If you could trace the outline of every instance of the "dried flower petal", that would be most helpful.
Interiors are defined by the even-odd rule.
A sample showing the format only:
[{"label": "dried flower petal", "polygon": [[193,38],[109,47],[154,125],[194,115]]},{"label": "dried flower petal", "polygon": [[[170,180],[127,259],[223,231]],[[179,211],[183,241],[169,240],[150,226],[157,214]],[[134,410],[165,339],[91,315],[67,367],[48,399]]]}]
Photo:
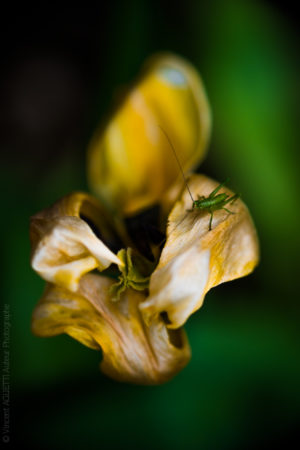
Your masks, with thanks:
[{"label": "dried flower petal", "polygon": [[129,289],[122,295],[121,301],[112,303],[109,291],[113,281],[100,275],[88,274],[81,278],[77,293],[50,284],[33,313],[32,330],[37,336],[52,336],[64,333],[68,334],[90,348],[97,349],[102,349],[103,357],[100,368],[103,372],[116,380],[144,384],[158,384],[168,380],[186,365],[190,358],[190,351],[187,339],[183,330],[168,330],[160,317],[147,327],[144,323],[138,307],[145,297],[142,293]]},{"label": "dried flower petal", "polygon": [[[255,228],[248,210],[244,203],[240,199],[228,208],[235,214],[229,214],[223,210],[218,210],[214,213],[212,230],[208,231],[210,214],[205,211],[186,212],[192,207],[192,201],[186,189],[181,198],[175,205],[169,217],[168,237],[158,265],[150,280],[150,294],[147,300],[139,306],[148,324],[162,312],[166,312],[170,321],[169,328],[176,328],[182,326],[191,314],[201,307],[206,293],[214,286],[246,275],[252,272],[258,261],[259,255],[258,242]],[[214,181],[202,175],[192,175],[189,181],[190,190],[196,200],[198,194],[206,197],[219,185]],[[228,188],[222,188],[220,192],[232,193]]]},{"label": "dried flower petal", "polygon": [[45,280],[67,288],[72,291],[76,291],[80,277],[84,274],[94,269],[104,270],[112,263],[122,266],[123,262],[97,237],[91,228],[81,216],[85,217],[96,222],[103,216],[103,212],[98,204],[91,196],[81,193],[75,193],[61,199],[50,208],[46,209],[32,217],[30,232],[33,250],[31,263],[34,270]]},{"label": "dried flower petal", "polygon": [[184,170],[189,170],[203,159],[210,132],[210,110],[201,79],[194,68],[184,60],[172,54],[164,54],[152,58],[146,65],[142,74],[101,132],[96,134],[91,142],[89,156],[89,176],[92,190],[120,213],[130,214],[160,201],[164,193],[178,177],[178,166],[168,142],[162,132],[161,127],[173,142]]}]

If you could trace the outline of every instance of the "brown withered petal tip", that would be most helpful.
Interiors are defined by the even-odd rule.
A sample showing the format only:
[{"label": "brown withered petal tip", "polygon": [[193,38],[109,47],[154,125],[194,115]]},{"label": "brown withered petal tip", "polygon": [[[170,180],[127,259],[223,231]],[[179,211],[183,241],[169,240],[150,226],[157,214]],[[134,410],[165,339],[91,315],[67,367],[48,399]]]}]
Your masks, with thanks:
[{"label": "brown withered petal tip", "polygon": [[190,350],[186,335],[183,330],[168,330],[162,318],[157,318],[148,328],[144,322],[138,307],[145,297],[142,293],[129,289],[123,294],[122,301],[115,303],[111,301],[109,291],[113,281],[107,278],[92,274],[82,276],[77,292],[72,292],[57,286],[49,285],[34,311],[32,321],[32,332],[39,336],[51,336],[66,333],[92,349],[102,349],[103,357],[100,367],[104,373],[119,381],[141,384],[158,384],[168,381],[187,364],[190,358]]}]

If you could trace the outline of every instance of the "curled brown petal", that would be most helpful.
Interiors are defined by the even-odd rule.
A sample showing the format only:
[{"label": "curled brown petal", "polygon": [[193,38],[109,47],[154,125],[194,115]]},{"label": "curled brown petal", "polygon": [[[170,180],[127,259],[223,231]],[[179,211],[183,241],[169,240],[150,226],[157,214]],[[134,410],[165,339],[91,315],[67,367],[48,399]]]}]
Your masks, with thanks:
[{"label": "curled brown petal", "polygon": [[30,232],[32,247],[32,256],[31,261],[33,269],[44,279],[76,292],[79,279],[84,274],[96,268],[102,270],[106,268],[112,263],[123,265],[122,261],[98,238],[91,227],[87,222],[93,222],[94,226],[107,234],[108,228],[105,222],[103,211],[93,197],[83,193],[73,193],[56,202],[52,207],[44,210],[32,217],[31,221]]},{"label": "curled brown petal", "polygon": [[[201,307],[206,293],[214,286],[249,274],[258,263],[259,253],[257,234],[248,210],[244,203],[239,198],[231,205],[225,205],[235,214],[231,214],[221,209],[214,212],[212,231],[209,230],[210,212],[197,210],[190,212],[186,211],[192,208],[192,201],[186,189],[181,198],[175,205],[170,215],[167,233],[167,240],[158,265],[151,277],[149,286],[150,294],[147,300],[139,306],[148,324],[163,311],[167,313],[170,322],[168,326],[173,329],[182,326],[191,314]],[[194,198],[198,195],[207,197],[219,184],[203,175],[193,175],[189,180],[189,186]],[[230,195],[234,194],[228,188],[222,188],[219,192],[225,192]]]},{"label": "curled brown petal", "polygon": [[103,357],[100,368],[103,372],[116,380],[141,384],[158,384],[167,381],[185,366],[190,358],[190,351],[187,339],[183,330],[169,330],[160,316],[148,327],[144,322],[138,307],[145,297],[142,293],[128,289],[117,304],[111,301],[109,291],[113,281],[103,276],[92,274],[87,274],[81,278],[77,292],[71,292],[63,288],[49,284],[42,298],[33,313],[32,330],[37,336],[51,336],[66,333],[91,348],[96,349],[102,349]]}]

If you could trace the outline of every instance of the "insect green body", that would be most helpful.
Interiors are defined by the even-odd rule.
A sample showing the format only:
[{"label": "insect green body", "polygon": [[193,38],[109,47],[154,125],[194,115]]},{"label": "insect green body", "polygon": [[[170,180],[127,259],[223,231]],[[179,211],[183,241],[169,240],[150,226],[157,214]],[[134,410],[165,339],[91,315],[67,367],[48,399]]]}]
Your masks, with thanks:
[{"label": "insect green body", "polygon": [[221,209],[225,210],[228,214],[235,214],[224,206],[229,203],[232,203],[241,196],[237,194],[231,196],[225,193],[217,194],[217,192],[230,180],[227,179],[213,190],[208,197],[198,195],[198,200],[194,200],[189,187],[185,176],[174,147],[170,139],[165,131],[160,127],[159,127],[164,134],[169,144],[172,149],[177,162],[183,177],[186,186],[192,201],[192,209],[187,211],[189,212],[196,211],[194,210],[206,211],[210,213],[209,232],[212,228],[213,215],[215,211]]},{"label": "insect green body", "polygon": [[220,189],[228,180],[228,179],[222,183],[213,191],[209,195],[208,197],[202,196],[198,196],[198,200],[193,200],[192,208],[193,209],[189,211],[200,210],[210,212],[209,230],[211,230],[214,211],[222,209],[231,214],[235,214],[226,208],[225,209],[225,205],[229,203],[233,203],[239,196],[239,194],[236,194],[230,197],[227,193],[216,194]]}]

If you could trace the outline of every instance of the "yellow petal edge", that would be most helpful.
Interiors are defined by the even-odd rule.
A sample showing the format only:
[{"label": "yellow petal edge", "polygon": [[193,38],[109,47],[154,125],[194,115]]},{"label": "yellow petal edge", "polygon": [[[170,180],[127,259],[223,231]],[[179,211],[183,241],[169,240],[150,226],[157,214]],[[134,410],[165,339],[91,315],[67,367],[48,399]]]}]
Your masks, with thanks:
[{"label": "yellow petal edge", "polygon": [[211,127],[211,118],[210,109],[201,78],[193,66],[180,57],[170,54],[160,54],[151,58],[145,65],[141,75],[123,99],[105,126],[98,130],[91,141],[88,157],[88,174],[92,191],[121,214],[129,215],[160,201],[165,192],[177,180],[179,172],[178,166],[168,142],[161,129],[162,128],[173,143],[184,171],[191,169],[201,161],[205,155]]},{"label": "yellow petal edge", "polygon": [[144,323],[138,307],[145,297],[142,293],[128,289],[122,296],[122,301],[115,303],[111,301],[109,291],[113,281],[103,276],[92,274],[82,276],[76,292],[72,292],[49,283],[43,296],[34,311],[32,321],[32,332],[39,336],[51,336],[66,333],[92,349],[102,349],[103,357],[100,367],[105,374],[119,381],[143,384],[160,384],[170,379],[186,365],[190,358],[190,350],[186,335],[183,330],[168,330],[161,318],[156,319],[148,328]]},{"label": "yellow petal edge", "polygon": [[69,195],[56,202],[53,206],[38,213],[31,218],[30,233],[32,248],[31,264],[33,269],[45,280],[74,291],[77,290],[79,280],[82,275],[94,269],[104,270],[112,263],[123,265],[122,261],[97,237],[91,228],[81,216],[86,217],[101,226],[97,221],[102,220],[103,226],[103,212],[98,203],[94,198],[86,194],[77,192]]},{"label": "yellow petal edge", "polygon": [[[168,313],[169,328],[177,328],[183,325],[191,314],[200,308],[209,289],[221,283],[242,277],[252,272],[259,259],[259,249],[258,240],[255,228],[248,210],[244,203],[239,199],[231,205],[225,205],[235,214],[230,214],[223,210],[218,210],[214,212],[212,230],[208,231],[210,214],[205,211],[186,212],[192,208],[192,201],[186,189],[170,213],[167,234],[167,240],[158,265],[151,277],[149,286],[150,294],[146,301],[141,304],[140,308],[148,324],[162,312]],[[206,197],[220,184],[202,175],[192,175],[189,180],[190,189],[194,198],[198,195]],[[232,195],[231,191],[224,187],[219,191]]]}]

